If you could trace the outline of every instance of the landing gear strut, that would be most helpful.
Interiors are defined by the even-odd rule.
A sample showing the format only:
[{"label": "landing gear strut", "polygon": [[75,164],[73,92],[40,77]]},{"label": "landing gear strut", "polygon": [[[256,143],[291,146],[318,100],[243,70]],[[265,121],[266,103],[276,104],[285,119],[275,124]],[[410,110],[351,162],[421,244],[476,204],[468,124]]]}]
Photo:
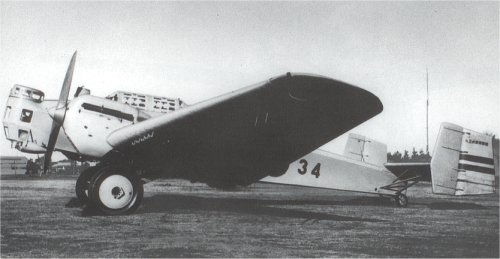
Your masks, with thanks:
[{"label": "landing gear strut", "polygon": [[76,193],[79,200],[86,205],[92,206],[106,214],[111,215],[129,214],[136,210],[139,206],[143,197],[143,185],[139,176],[122,167],[109,165],[89,168],[80,175],[76,185]]},{"label": "landing gear strut", "polygon": [[395,192],[391,194],[390,193],[390,198],[393,203],[398,207],[407,207],[408,203],[408,199],[407,197],[403,192],[407,193],[406,192],[407,189],[412,186],[419,182],[420,176],[417,176],[405,179],[402,180],[398,178],[392,183],[385,186],[380,187],[380,189],[382,189],[386,191]]}]

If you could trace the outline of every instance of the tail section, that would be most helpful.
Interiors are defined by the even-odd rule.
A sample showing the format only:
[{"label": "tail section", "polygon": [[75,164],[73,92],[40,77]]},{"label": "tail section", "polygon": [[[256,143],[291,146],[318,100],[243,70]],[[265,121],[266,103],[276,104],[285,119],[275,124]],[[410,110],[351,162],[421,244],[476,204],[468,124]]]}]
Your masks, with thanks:
[{"label": "tail section", "polygon": [[344,156],[355,160],[378,166],[384,166],[385,163],[387,163],[387,146],[382,143],[366,137],[361,135],[350,133],[344,150]]},{"label": "tail section", "polygon": [[463,195],[486,194],[495,192],[495,163],[493,153],[493,145],[494,141],[493,137],[473,131],[451,123],[442,123],[431,163],[431,170],[433,193],[456,195]]},{"label": "tail section", "polygon": [[262,179],[262,182],[322,188],[368,193],[393,195],[394,191],[383,187],[396,183],[396,176],[384,168],[353,160],[340,155],[334,154],[320,150],[315,150],[309,154],[291,163],[286,173],[278,177],[269,176]]},{"label": "tail section", "polygon": [[[343,155],[332,154],[318,149],[290,164],[287,172],[281,176],[277,177],[267,177],[260,180],[263,182],[323,188],[359,192],[390,195],[394,195],[395,191],[393,188],[398,188],[398,186],[392,186],[397,182],[397,177],[385,168],[383,164],[387,162],[386,145],[360,135],[353,134],[349,134]],[[392,188],[384,188],[388,186]]]}]

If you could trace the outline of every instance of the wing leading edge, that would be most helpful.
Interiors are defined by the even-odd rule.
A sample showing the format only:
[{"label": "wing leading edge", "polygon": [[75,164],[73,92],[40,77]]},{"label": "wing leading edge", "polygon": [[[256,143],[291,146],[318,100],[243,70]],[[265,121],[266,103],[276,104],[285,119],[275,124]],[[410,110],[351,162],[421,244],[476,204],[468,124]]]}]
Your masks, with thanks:
[{"label": "wing leading edge", "polygon": [[154,118],[117,130],[108,137],[109,144],[114,147],[113,155],[117,153],[164,176],[178,177],[220,185],[249,184],[269,175],[279,175],[285,172],[289,163],[307,154],[381,112],[383,107],[379,99],[368,91],[339,81],[319,76],[299,74],[288,74],[193,105],[175,112]]}]

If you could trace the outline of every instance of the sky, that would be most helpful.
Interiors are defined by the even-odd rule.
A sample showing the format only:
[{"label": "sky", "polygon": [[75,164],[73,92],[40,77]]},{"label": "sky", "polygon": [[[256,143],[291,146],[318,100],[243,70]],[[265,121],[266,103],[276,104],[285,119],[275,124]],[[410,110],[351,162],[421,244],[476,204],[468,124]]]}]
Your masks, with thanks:
[{"label": "sky", "polygon": [[[301,72],[319,74],[353,84],[372,92],[380,98],[384,106],[382,113],[350,131],[386,143],[389,151],[419,149],[426,149],[426,68],[429,76],[429,145],[432,153],[441,121],[447,121],[481,132],[500,134],[499,33],[499,2],[227,2],[14,2],[0,1],[0,107],[4,107],[10,88],[17,83],[42,90],[48,98],[57,99],[72,52],[79,50],[73,80],[72,95],[77,86],[85,85],[94,95],[105,96],[117,90],[121,90],[180,98],[190,105],[288,72]],[[330,152],[342,153],[346,140],[346,134],[322,147]],[[20,155],[5,138],[0,137],[0,150],[2,155]]]}]

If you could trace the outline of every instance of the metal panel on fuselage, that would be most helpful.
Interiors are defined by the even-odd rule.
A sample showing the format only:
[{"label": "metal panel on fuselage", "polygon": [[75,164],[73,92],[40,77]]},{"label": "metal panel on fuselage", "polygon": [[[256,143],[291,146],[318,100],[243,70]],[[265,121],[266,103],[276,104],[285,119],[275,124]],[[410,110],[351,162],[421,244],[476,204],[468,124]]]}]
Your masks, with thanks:
[{"label": "metal panel on fuselage", "polygon": [[319,150],[317,150],[291,163],[286,173],[279,177],[267,177],[261,180],[262,182],[322,188],[350,191],[380,194],[391,194],[395,193],[379,188],[391,184],[396,180],[396,176],[381,166],[376,166],[338,155]]},{"label": "metal panel on fuselage", "polygon": [[133,124],[137,117],[138,110],[130,106],[106,99],[89,95],[83,95],[72,100],[67,111],[63,127],[70,140],[76,148],[80,154],[91,157],[99,158],[109,152],[113,148],[106,141],[109,134],[116,130]]}]

